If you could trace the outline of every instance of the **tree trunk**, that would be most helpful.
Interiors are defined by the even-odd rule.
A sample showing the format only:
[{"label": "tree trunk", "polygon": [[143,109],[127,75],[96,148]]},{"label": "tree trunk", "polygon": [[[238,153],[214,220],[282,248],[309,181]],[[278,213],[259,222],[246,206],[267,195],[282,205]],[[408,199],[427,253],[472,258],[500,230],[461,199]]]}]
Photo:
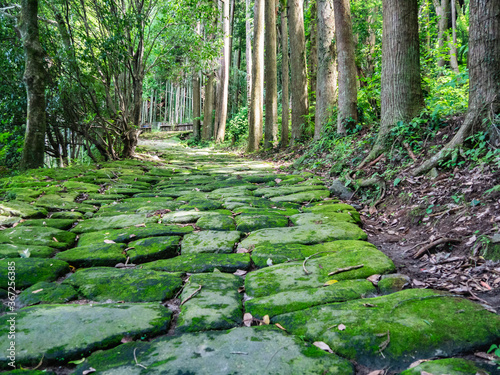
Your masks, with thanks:
[{"label": "tree trunk", "polygon": [[21,16],[19,22],[19,29],[22,39],[25,56],[25,64],[24,81],[26,86],[27,96],[27,117],[26,130],[21,165],[21,169],[29,169],[43,167],[44,163],[46,122],[45,101],[45,78],[46,72],[44,66],[44,59],[45,53],[40,43],[38,21],[38,0],[21,0]]},{"label": "tree trunk", "polygon": [[291,82],[292,108],[292,143],[303,137],[306,120],[308,113],[307,71],[306,66],[305,41],[304,27],[303,8],[303,0],[289,0],[289,22],[290,30],[291,74],[293,78]]},{"label": "tree trunk", "polygon": [[367,163],[376,158],[386,147],[387,139],[392,127],[400,121],[409,121],[419,113],[424,104],[421,86],[419,51],[418,18],[418,0],[383,0],[383,20],[382,63],[381,90],[381,123],[377,138],[371,151],[359,167],[360,169]]},{"label": "tree trunk", "polygon": [[332,112],[332,109],[336,99],[337,77],[337,67],[335,45],[333,41],[335,37],[335,25],[333,4],[328,0],[317,0],[317,21],[318,39],[317,43],[318,61],[318,69],[316,91],[316,105],[315,132],[314,139],[320,139],[323,125],[328,119]]},{"label": "tree trunk", "polygon": [[450,65],[451,69],[457,73],[459,73],[459,69],[457,57],[457,48],[456,25],[456,5],[455,0],[451,0],[451,8],[452,30],[452,38],[450,41]]},{"label": "tree trunk", "polygon": [[202,138],[205,140],[209,140],[212,136],[211,131],[212,133],[212,124],[213,102],[213,85],[214,83],[215,75],[212,71],[208,77],[207,82],[205,88],[204,112],[203,128],[202,133]]},{"label": "tree trunk", "polygon": [[289,64],[288,33],[286,0],[282,2],[281,23],[281,33],[282,55],[282,112],[281,135],[280,145],[282,149],[286,148],[288,146],[289,138],[289,111],[290,113],[289,104]]},{"label": "tree trunk", "polygon": [[445,46],[447,43],[447,39],[446,32],[448,29],[448,18],[449,4],[450,0],[433,0],[437,16],[438,16],[438,41],[439,53],[438,66],[441,67],[445,66],[444,53]]},{"label": "tree trunk", "polygon": [[[469,108],[463,124],[457,133],[443,149],[420,166],[412,171],[413,176],[424,173],[437,166],[440,162],[449,158],[452,153],[469,136],[474,126],[478,129],[490,131],[490,143],[496,147],[500,146],[500,131],[492,120],[500,114],[500,2],[484,0],[470,0],[470,9],[469,62]],[[484,118],[489,120],[485,126]]]},{"label": "tree trunk", "polygon": [[277,45],[276,24],[276,0],[265,0],[265,23],[266,27],[265,38],[265,90],[266,94],[265,101],[266,112],[265,121],[265,136],[264,149],[273,148],[277,140],[277,81],[277,62],[276,49]]},{"label": "tree trunk", "polygon": [[230,16],[230,0],[222,0],[223,14],[223,32],[224,38],[223,55],[221,60],[220,77],[220,91],[217,92],[220,96],[219,101],[219,114],[217,126],[217,133],[214,134],[216,142],[223,142],[225,137],[226,124],[227,118],[228,97],[229,87],[229,72],[231,57],[230,28],[230,24],[229,20]]},{"label": "tree trunk", "polygon": [[[317,0],[309,3],[310,4],[309,13],[311,17],[309,25],[309,54],[306,58],[307,62],[307,70],[309,87],[308,92],[308,103],[314,103],[316,100],[317,83],[318,71],[317,72],[318,64],[318,44],[318,24],[317,26],[318,21],[316,16],[317,14]],[[312,112],[312,116],[311,121],[315,121],[315,112]]]},{"label": "tree trunk", "polygon": [[338,88],[338,111],[337,132],[341,134],[346,133],[346,125],[352,122],[357,122],[357,78],[355,60],[355,48],[352,27],[349,0],[334,0],[335,28],[339,77]]},{"label": "tree trunk", "polygon": [[246,0],[246,50],[245,54],[247,74],[247,106],[250,106],[251,95],[252,81],[251,77],[252,75],[252,60],[253,62],[252,53],[252,28],[251,21],[252,15],[251,8],[250,3],[251,5],[251,0]]},{"label": "tree trunk", "polygon": [[252,72],[251,95],[249,115],[249,133],[247,151],[252,152],[258,150],[260,141],[262,137],[263,117],[263,82],[264,48],[264,26],[265,0],[255,0],[254,13],[254,39],[252,61]]},{"label": "tree trunk", "polygon": [[201,96],[200,78],[198,72],[196,72],[193,78],[193,136],[195,140],[199,140],[201,135],[200,132],[200,120],[201,112],[200,114]]}]

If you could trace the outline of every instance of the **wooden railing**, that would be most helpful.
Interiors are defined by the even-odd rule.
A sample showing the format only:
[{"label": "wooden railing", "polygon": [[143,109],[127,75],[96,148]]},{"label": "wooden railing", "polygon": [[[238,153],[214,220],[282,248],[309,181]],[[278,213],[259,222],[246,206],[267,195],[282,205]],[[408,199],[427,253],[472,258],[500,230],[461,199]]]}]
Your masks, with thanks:
[{"label": "wooden railing", "polygon": [[193,129],[193,123],[173,124],[159,122],[157,123],[146,123],[142,125],[141,126],[141,130],[144,132],[151,132],[152,128],[157,129],[161,131],[173,132],[174,131],[192,131]]}]

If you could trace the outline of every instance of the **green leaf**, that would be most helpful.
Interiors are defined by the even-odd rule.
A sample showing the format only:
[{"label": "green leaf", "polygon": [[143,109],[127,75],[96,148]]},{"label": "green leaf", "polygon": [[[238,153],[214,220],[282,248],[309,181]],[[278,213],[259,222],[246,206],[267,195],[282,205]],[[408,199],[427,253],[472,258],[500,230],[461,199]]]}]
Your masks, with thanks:
[{"label": "green leaf", "polygon": [[397,186],[402,180],[403,179],[397,178],[394,180],[394,186]]},{"label": "green leaf", "polygon": [[72,364],[78,365],[84,362],[85,360],[85,358],[83,358],[79,360],[70,361],[67,363]]}]

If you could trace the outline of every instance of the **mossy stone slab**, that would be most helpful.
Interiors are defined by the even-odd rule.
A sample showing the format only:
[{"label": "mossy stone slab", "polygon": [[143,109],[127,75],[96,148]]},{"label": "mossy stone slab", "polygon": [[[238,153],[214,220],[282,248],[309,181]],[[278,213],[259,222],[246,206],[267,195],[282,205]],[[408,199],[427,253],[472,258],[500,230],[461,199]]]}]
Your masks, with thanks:
[{"label": "mossy stone slab", "polygon": [[231,197],[224,200],[224,205],[227,209],[232,210],[241,207],[267,208],[291,208],[296,209],[300,207],[300,205],[295,203],[285,202],[273,202],[267,199],[256,197]]},{"label": "mossy stone slab", "polygon": [[178,208],[178,210],[183,211],[197,210],[204,211],[208,211],[215,210],[223,208],[221,202],[213,200],[200,198],[196,198],[191,200],[187,203],[182,205]]},{"label": "mossy stone slab", "polygon": [[[155,374],[163,374],[232,375],[236,373],[240,375],[271,374],[303,375],[322,374],[351,375],[355,372],[349,362],[333,354],[330,354],[287,334],[273,326],[262,326],[260,327],[240,327],[225,331],[215,331],[183,334],[179,336],[162,337],[150,342],[140,342],[128,343],[107,351],[96,352],[76,369],[75,375],[81,375],[90,368],[98,368],[100,374],[107,375],[118,374],[137,375],[146,373]],[[141,369],[134,360],[134,352],[138,362],[148,369]]]},{"label": "mossy stone slab", "polygon": [[77,298],[77,291],[72,286],[65,284],[60,284],[48,282],[39,282],[25,290],[19,295],[18,299],[20,306],[26,306],[40,304],[62,304]]},{"label": "mossy stone slab", "polygon": [[270,198],[271,201],[276,202],[293,202],[298,203],[319,201],[330,196],[330,190],[312,190],[310,191],[306,191],[283,196],[279,196]]},{"label": "mossy stone slab", "polygon": [[[212,199],[221,199],[230,197],[253,196],[253,191],[251,191],[257,187],[253,186],[244,185],[246,186],[232,187],[224,188],[215,190],[209,193],[208,197]],[[252,190],[249,189],[251,186]]]},{"label": "mossy stone slab", "polygon": [[157,236],[182,235],[190,233],[194,231],[193,227],[189,226],[164,225],[162,224],[149,224],[144,227],[134,227],[110,230],[103,230],[81,234],[78,243],[78,247],[89,245],[96,243],[105,243],[106,240],[118,243],[126,243],[135,240]]},{"label": "mossy stone slab", "polygon": [[367,235],[359,227],[351,223],[339,222],[331,225],[315,225],[280,228],[263,229],[253,232],[245,239],[240,243],[240,247],[249,249],[265,243],[274,244],[281,243],[286,244],[290,243],[309,244],[314,244],[339,240],[367,240]]},{"label": "mossy stone slab", "polygon": [[133,195],[147,191],[147,189],[145,188],[124,187],[122,187],[116,186],[118,187],[111,187],[111,188],[107,190],[110,194],[121,194],[129,196],[133,196]]},{"label": "mossy stone slab", "polygon": [[74,194],[61,194],[63,195],[50,194],[44,195],[37,199],[37,201],[33,204],[37,207],[41,207],[47,209],[51,211],[60,211],[75,210],[81,212],[95,212],[97,209],[92,206],[92,205],[84,203],[77,203],[73,201],[79,193]]},{"label": "mossy stone slab", "polygon": [[364,280],[344,280],[325,287],[311,288],[298,290],[286,291],[263,297],[250,299],[245,302],[245,311],[250,313],[256,318],[261,319],[266,315],[273,317],[277,315],[300,310],[315,306],[336,302],[342,302],[376,295],[377,291],[371,282]]},{"label": "mossy stone slab", "polygon": [[[465,299],[426,289],[409,289],[384,296],[319,306],[274,317],[272,321],[280,324],[292,334],[302,336],[307,340],[322,341],[329,345],[332,350],[345,358],[351,359],[367,367],[378,368],[390,367],[395,371],[406,369],[409,364],[417,360],[440,356],[452,356],[457,354],[470,352],[497,342],[500,338],[500,317],[488,311],[478,304]],[[384,357],[379,353],[390,335],[390,343],[382,350]],[[343,331],[338,328],[341,323],[346,327]]]},{"label": "mossy stone slab", "polygon": [[77,234],[57,229],[46,227],[37,227],[17,226],[19,227],[6,229],[0,232],[0,243],[8,243],[22,245],[45,246],[60,249],[64,249],[74,244]]},{"label": "mossy stone slab", "polygon": [[35,207],[27,203],[22,202],[18,201],[4,201],[0,203],[0,214],[7,216],[16,216],[27,219],[30,218],[41,218],[46,217],[48,213],[46,209],[42,208]]},{"label": "mossy stone slab", "polygon": [[79,234],[107,229],[118,229],[140,225],[154,224],[158,222],[158,217],[154,216],[148,217],[144,214],[135,214],[131,215],[120,215],[108,217],[95,217],[79,223],[76,227],[72,229],[72,232]]},{"label": "mossy stone slab", "polygon": [[22,221],[21,217],[9,216],[4,216],[0,215],[0,226],[11,226]]},{"label": "mossy stone slab", "polygon": [[258,208],[247,206],[243,206],[236,208],[232,211],[236,214],[260,215],[276,214],[286,216],[290,216],[295,215],[300,213],[298,209],[292,208]]},{"label": "mossy stone slab", "polygon": [[446,359],[442,359],[426,361],[410,369],[404,371],[399,375],[420,375],[424,373],[433,374],[462,375],[481,374],[485,375],[489,373],[484,369],[478,366],[478,364],[472,361],[466,360],[462,358],[448,358]]},{"label": "mossy stone slab", "polygon": [[154,261],[154,260],[170,258],[178,255],[180,236],[160,236],[156,237],[153,237],[141,239],[131,242],[128,245],[127,255],[130,259],[130,263],[140,263]]},{"label": "mossy stone slab", "polygon": [[12,258],[27,257],[28,253],[30,258],[50,258],[56,251],[56,249],[46,246],[21,245],[15,244],[0,244],[0,258]]},{"label": "mossy stone slab", "polygon": [[[30,258],[22,258],[18,259],[6,259],[0,260],[0,288],[4,288],[7,289],[9,281],[15,281],[16,290],[29,287],[41,281],[53,281],[69,272],[70,268],[66,262],[54,259]],[[15,271],[15,279],[13,279],[12,273],[8,274]]]},{"label": "mossy stone slab", "polygon": [[278,183],[279,186],[296,185],[306,180],[304,177],[296,176],[286,176],[288,177],[284,179]]},{"label": "mossy stone slab", "polygon": [[170,212],[162,215],[161,219],[162,223],[169,224],[179,224],[194,223],[200,218],[206,214],[207,212],[191,210],[186,211],[182,211]]},{"label": "mossy stone slab", "polygon": [[411,280],[408,276],[400,274],[390,274],[386,275],[383,275],[377,284],[380,294],[388,294],[397,292],[402,290],[407,287],[411,287]]},{"label": "mossy stone slab", "polygon": [[212,272],[216,269],[222,272],[233,273],[239,269],[244,270],[249,270],[251,266],[251,260],[249,254],[221,254],[201,253],[197,254],[182,255],[169,259],[164,259],[147,263],[141,264],[142,269],[151,269],[160,271],[198,273]]},{"label": "mossy stone slab", "polygon": [[[289,290],[319,287],[332,280],[364,279],[374,274],[383,274],[393,272],[395,267],[392,261],[384,254],[375,248],[358,248],[341,251],[317,258],[312,258],[304,265],[302,261],[286,263],[260,269],[247,275],[245,282],[246,293],[250,296],[257,297],[269,295]],[[329,277],[328,274],[339,269],[362,265],[363,267],[340,273]]]},{"label": "mossy stone slab", "polygon": [[201,185],[200,188],[201,191],[212,192],[219,189],[225,189],[233,187],[237,187],[245,189],[255,189],[256,185],[250,184],[242,180],[236,179],[231,179],[233,180],[226,179],[228,180],[214,182],[209,184]]},{"label": "mossy stone slab", "polygon": [[[17,346],[16,365],[36,365],[43,356],[46,361],[63,363],[86,356],[96,350],[119,345],[124,336],[139,338],[153,336],[166,331],[172,315],[170,311],[157,303],[147,303],[143,304],[119,304],[85,305],[70,304],[66,305],[44,305],[22,308],[16,317],[16,341],[23,344]],[[1,367],[5,368],[8,362],[7,357],[9,341],[3,340],[1,344],[0,359]],[[7,337],[8,321],[9,316],[0,317],[0,333],[2,337]]]},{"label": "mossy stone slab", "polygon": [[125,262],[127,257],[125,251],[125,244],[115,243],[108,244],[106,243],[97,243],[89,245],[76,247],[56,254],[54,258],[67,262],[75,267],[111,266],[112,267],[121,262]]},{"label": "mossy stone slab", "polygon": [[[191,275],[180,297],[181,301],[185,301],[188,297],[193,296],[183,304],[177,321],[176,332],[179,333],[229,329],[237,326],[241,324],[243,315],[242,306],[242,297],[238,290],[243,284],[243,278],[230,274],[226,274],[218,272],[203,274],[195,274]],[[192,295],[201,287],[197,293]]]},{"label": "mossy stone slab", "polygon": [[236,230],[243,232],[249,232],[257,230],[267,228],[288,227],[288,218],[282,215],[277,214],[261,215],[252,215],[244,214],[236,217],[236,221],[237,225]]},{"label": "mossy stone slab", "polygon": [[276,187],[260,188],[254,191],[254,195],[258,197],[270,198],[294,194],[302,192],[309,191],[318,190],[318,186],[305,186],[299,185],[301,186],[290,186]]},{"label": "mossy stone slab", "polygon": [[184,186],[178,186],[180,187],[172,188],[155,188],[154,192],[155,194],[157,193],[168,197],[177,198],[179,197],[193,192],[194,188],[195,187],[191,188]]},{"label": "mossy stone slab", "polygon": [[59,229],[63,230],[67,230],[71,228],[75,222],[75,220],[69,219],[55,219],[49,218],[51,219],[39,219],[27,220],[21,223],[20,222],[20,226],[24,226],[31,227],[35,226],[40,227],[47,227]]},{"label": "mossy stone slab", "polygon": [[61,219],[74,220],[78,220],[83,219],[84,216],[83,213],[76,211],[59,211],[61,212],[56,212],[51,215],[50,218],[53,219]]},{"label": "mossy stone slab", "polygon": [[338,240],[340,241],[327,242],[322,244],[312,245],[290,244],[265,244],[257,246],[252,252],[252,259],[255,265],[260,268],[287,262],[302,260],[314,254],[317,257],[325,256],[342,250],[371,248],[376,250],[375,246],[365,241],[349,240]]},{"label": "mossy stone slab", "polygon": [[95,268],[82,269],[71,275],[64,283],[72,286],[77,289],[79,294],[87,299],[100,302],[110,301],[141,302],[145,302],[162,301],[166,299],[172,298],[181,287],[183,282],[180,273],[175,273],[158,272],[153,270],[133,269],[120,269],[108,267],[93,267]]},{"label": "mossy stone slab", "polygon": [[235,245],[241,238],[241,232],[235,231],[200,231],[202,232],[192,233],[185,236],[181,245],[181,254],[208,253],[232,253]]},{"label": "mossy stone slab", "polygon": [[235,231],[236,227],[234,220],[232,216],[224,215],[219,215],[215,214],[201,217],[196,223],[199,228],[204,230],[227,231]]},{"label": "mossy stone slab", "polygon": [[178,197],[176,200],[177,202],[181,202],[186,203],[194,199],[206,199],[208,198],[208,194],[205,192],[203,192],[193,191],[189,193]]},{"label": "mossy stone slab", "polygon": [[66,190],[75,191],[89,193],[96,193],[100,190],[100,186],[98,185],[76,181],[66,181],[62,183],[62,187],[68,189]]},{"label": "mossy stone slab", "polygon": [[336,203],[336,201],[326,201],[304,207],[302,212],[309,213],[325,214],[334,213],[342,213],[349,212],[354,213],[358,211],[350,205],[341,203]]},{"label": "mossy stone slab", "polygon": [[308,213],[304,213],[296,215],[290,217],[290,219],[294,225],[301,225],[328,224],[340,222],[347,222],[360,225],[362,223],[359,219],[359,215],[354,215],[349,212],[345,213],[334,213],[326,214]]}]

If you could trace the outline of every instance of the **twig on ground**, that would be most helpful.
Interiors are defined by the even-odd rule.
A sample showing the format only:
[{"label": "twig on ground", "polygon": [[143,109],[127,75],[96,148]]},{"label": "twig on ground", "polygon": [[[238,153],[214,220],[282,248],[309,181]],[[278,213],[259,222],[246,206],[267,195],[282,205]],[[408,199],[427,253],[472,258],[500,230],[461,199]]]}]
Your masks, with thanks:
[{"label": "twig on ground", "polygon": [[456,243],[461,242],[461,239],[451,238],[442,238],[435,241],[434,241],[423,247],[414,254],[413,258],[416,259],[420,258],[423,254],[432,248],[438,245],[449,242],[454,242]]},{"label": "twig on ground", "polygon": [[408,143],[404,142],[403,145],[407,151],[409,155],[415,163],[417,160],[417,158],[410,147]]},{"label": "twig on ground", "polygon": [[145,369],[147,369],[147,367],[139,363],[138,362],[136,355],[136,352],[137,348],[134,348],[133,354],[136,365]]},{"label": "twig on ground", "polygon": [[387,348],[390,343],[390,331],[388,330],[386,334],[387,335],[387,339],[380,344],[379,347],[379,353],[385,358],[384,354],[383,356],[383,351]]},{"label": "twig on ground", "polygon": [[328,274],[328,276],[331,276],[336,274],[353,270],[358,269],[364,267],[364,264],[360,264],[360,265],[353,266],[342,268],[340,268]]},{"label": "twig on ground", "polygon": [[180,307],[181,306],[185,303],[191,299],[202,289],[202,285],[199,285],[199,288],[195,291],[189,296],[180,303]]},{"label": "twig on ground", "polygon": [[306,268],[306,264],[309,259],[317,255],[324,253],[331,253],[336,251],[321,251],[323,252],[318,252],[309,256],[305,258],[302,266],[304,271],[306,275],[310,274],[310,273]]},{"label": "twig on ground", "polygon": [[285,348],[286,347],[282,347],[276,351],[270,359],[265,369],[267,369],[267,368],[271,362],[278,352]]},{"label": "twig on ground", "polygon": [[472,293],[472,289],[469,285],[469,282],[473,280],[469,279],[466,283],[468,290],[471,296],[476,300],[480,302],[489,306],[488,302],[480,298],[473,292]]}]

